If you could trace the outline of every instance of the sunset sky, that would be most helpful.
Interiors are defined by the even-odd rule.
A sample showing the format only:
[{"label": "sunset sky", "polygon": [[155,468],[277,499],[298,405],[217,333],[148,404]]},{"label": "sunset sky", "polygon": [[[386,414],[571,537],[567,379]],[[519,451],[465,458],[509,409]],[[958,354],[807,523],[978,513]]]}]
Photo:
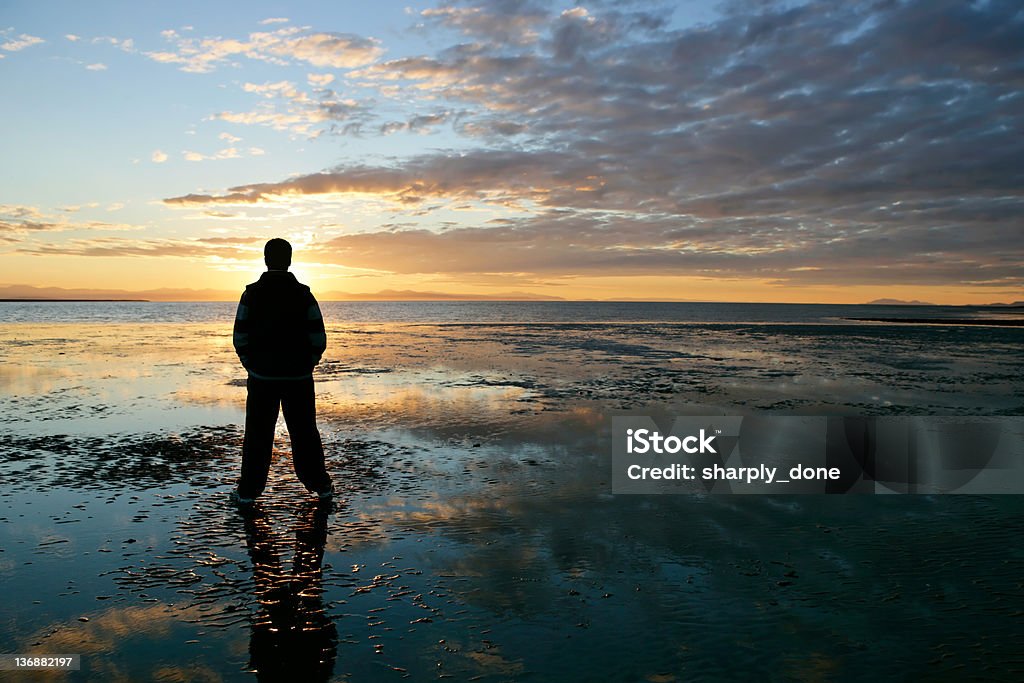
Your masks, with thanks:
[{"label": "sunset sky", "polygon": [[0,8],[0,123],[0,296],[127,296],[231,299],[262,270],[262,244],[279,235],[295,245],[295,273],[323,299],[394,291],[501,297],[858,302],[884,297],[955,304],[1024,300],[1024,9],[1018,0],[800,3],[744,2],[427,2],[186,2],[5,2]]}]

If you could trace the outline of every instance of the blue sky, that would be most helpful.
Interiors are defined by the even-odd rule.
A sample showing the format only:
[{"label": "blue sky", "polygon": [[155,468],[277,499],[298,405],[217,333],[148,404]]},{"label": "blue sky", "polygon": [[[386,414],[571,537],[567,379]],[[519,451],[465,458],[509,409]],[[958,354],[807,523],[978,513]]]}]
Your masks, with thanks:
[{"label": "blue sky", "polygon": [[[10,192],[31,203],[52,203],[54,175],[65,178],[63,200],[69,203],[111,202],[145,193],[158,200],[172,187],[185,193],[199,187],[217,187],[249,181],[253,172],[271,175],[326,167],[347,157],[402,153],[402,146],[387,139],[353,146],[351,138],[315,144],[269,128],[209,120],[218,111],[247,111],[258,97],[243,90],[244,84],[292,80],[303,86],[309,73],[332,73],[303,61],[279,66],[237,56],[214,65],[205,73],[189,73],[146,57],[145,53],[173,49],[175,41],[160,34],[171,29],[185,37],[244,39],[251,33],[270,32],[286,27],[316,25],[364,36],[395,36],[388,53],[422,47],[422,37],[404,27],[411,21],[403,3],[379,3],[373,13],[359,12],[356,4],[333,3],[316,11],[308,4],[294,9],[295,21],[260,23],[281,16],[288,8],[279,3],[174,3],[62,4],[58,12],[48,3],[23,3],[5,11],[2,23],[9,24],[8,41],[22,34],[42,37],[46,42],[6,56],[3,66],[11,98],[19,107],[4,112],[5,130],[18,132],[4,138],[3,156],[21,160],[18,174],[10,179]],[[226,133],[246,142],[234,145],[246,159],[224,164],[185,163],[185,150],[211,155],[232,145],[217,136]],[[137,160],[151,161],[154,150],[162,150],[169,158],[157,177],[127,169]],[[253,146],[268,152],[260,160],[244,152]]]},{"label": "blue sky", "polygon": [[176,289],[231,292],[258,273],[261,244],[281,234],[297,245],[297,272],[320,291],[363,294],[385,290],[536,296],[831,301],[894,297],[961,302],[1021,298],[1021,140],[1024,15],[1014,3],[906,2],[881,3],[645,2],[542,3],[498,0],[454,3],[277,3],[7,3],[0,11],[0,72],[5,94],[0,145],[0,292]]}]

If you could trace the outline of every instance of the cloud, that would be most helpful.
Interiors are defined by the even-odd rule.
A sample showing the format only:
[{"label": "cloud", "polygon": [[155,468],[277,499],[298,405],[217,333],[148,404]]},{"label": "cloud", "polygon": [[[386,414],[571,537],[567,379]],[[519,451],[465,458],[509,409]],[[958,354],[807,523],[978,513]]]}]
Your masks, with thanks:
[{"label": "cloud", "polygon": [[549,12],[542,6],[518,0],[498,0],[488,3],[461,5],[450,4],[424,10],[420,13],[429,25],[440,26],[456,30],[463,35],[483,40],[495,46],[529,44],[538,40],[543,27],[549,19]]},{"label": "cloud", "polygon": [[215,114],[213,118],[236,124],[249,125],[261,125],[268,126],[277,130],[290,131],[300,134],[312,134],[312,124],[328,120],[326,116],[317,114],[313,112],[289,113],[276,112],[271,106],[246,112],[237,112],[225,111]]},{"label": "cloud", "polygon": [[183,37],[174,31],[165,31],[163,37],[174,44],[171,51],[152,51],[144,53],[149,58],[159,62],[179,65],[182,71],[197,73],[207,73],[224,64],[232,64],[231,60],[240,57],[282,65],[298,62],[304,62],[318,67],[351,68],[365,65],[377,59],[382,51],[376,40],[350,34],[327,32],[314,32],[296,27],[285,27],[275,31],[250,33],[246,39],[214,37],[204,38]]},{"label": "cloud", "polygon": [[335,76],[332,74],[319,74],[311,73],[307,75],[307,80],[310,85],[321,88],[327,86],[335,80]]},{"label": "cloud", "polygon": [[[374,193],[412,211],[474,203],[516,207],[527,214],[511,222],[468,225],[447,231],[391,230],[337,237],[319,248],[322,261],[408,273],[535,273],[545,275],[685,275],[774,279],[780,282],[962,284],[1024,287],[1024,242],[1019,223],[1024,211],[1024,80],[1024,17],[1014,2],[961,3],[948,0],[919,0],[899,3],[814,3],[796,6],[756,3],[727,5],[712,23],[676,29],[663,13],[638,3],[587,6],[554,16],[523,2],[463,3],[425,12],[424,25],[454,32],[458,41],[435,53],[370,63],[347,76],[382,92],[396,85],[417,103],[434,103],[434,119],[422,119],[424,126],[446,120],[471,143],[455,152],[421,152],[385,165],[350,164],[285,180],[238,185],[220,193],[197,193],[166,199],[169,206],[252,204],[315,195]],[[382,121],[380,133],[412,129],[410,118]],[[287,100],[288,89],[252,93]]]},{"label": "cloud", "polygon": [[512,151],[488,151],[458,156],[427,156],[411,160],[399,167],[358,166],[303,176],[278,183],[265,183],[232,187],[225,195],[207,195],[193,194],[164,200],[168,205],[258,203],[288,196],[357,193],[372,193],[382,195],[404,204],[415,204],[430,198],[485,199],[500,201],[526,198],[542,201],[551,193],[550,187],[561,185],[568,191],[587,178],[591,168],[582,162],[575,170],[568,168],[571,160],[565,153],[539,153]]},{"label": "cloud", "polygon": [[48,229],[52,226],[57,225],[56,221],[51,220],[36,207],[21,205],[0,205],[0,233],[23,232]]},{"label": "cloud", "polygon": [[241,155],[238,149],[234,147],[227,147],[216,152],[210,155],[205,155],[201,153],[187,150],[182,153],[186,161],[196,162],[210,160],[219,160],[240,158]]},{"label": "cloud", "polygon": [[61,244],[51,243],[26,245],[16,251],[20,253],[39,255],[61,255],[107,257],[163,257],[242,259],[250,262],[258,251],[247,247],[257,243],[261,245],[266,241],[265,237],[240,237],[199,238],[194,240],[172,240],[160,239],[138,240],[107,237],[88,239],[73,239]]},{"label": "cloud", "polygon": [[[84,208],[95,208],[99,206],[99,202],[90,202],[83,205],[67,205],[58,207],[58,210],[67,213],[76,213],[80,211]],[[34,207],[27,207],[21,206],[16,208],[21,211],[31,211],[35,213],[39,213],[39,210]]]},{"label": "cloud", "polygon": [[1021,287],[1024,282],[1018,261],[993,262],[992,252],[1003,244],[999,235],[976,236],[966,248],[955,233],[933,236],[930,257],[922,259],[915,250],[923,236],[920,232],[895,239],[875,235],[843,240],[840,247],[823,240],[796,250],[778,243],[778,233],[759,223],[733,227],[727,235],[715,226],[683,226],[671,219],[625,219],[621,216],[584,216],[554,212],[541,217],[484,227],[457,228],[441,232],[420,229],[373,232],[338,236],[310,250],[309,257],[319,262],[408,274],[454,274],[463,276],[474,273],[531,274],[550,277],[597,276],[671,276],[684,275],[723,278],[753,277],[787,282],[840,284],[853,282],[931,285],[958,282],[966,284]]},{"label": "cloud", "polygon": [[0,43],[0,49],[10,52],[20,51],[29,47],[46,42],[45,40],[39,37],[26,34],[21,34],[15,38],[7,38],[7,32],[0,32],[0,37],[6,39],[4,43]]},{"label": "cloud", "polygon": [[274,39],[269,40],[268,52],[284,57],[288,57],[307,62],[315,66],[341,68],[351,68],[363,65],[377,58],[382,53],[376,41],[357,36],[335,33],[312,33],[294,38],[279,41]]},{"label": "cloud", "polygon": [[268,98],[272,98],[276,96],[281,96],[290,99],[298,99],[302,100],[306,99],[306,95],[298,91],[292,82],[286,81],[279,81],[277,82],[269,82],[262,84],[258,84],[247,82],[243,84],[243,91],[251,93],[255,93]]},{"label": "cloud", "polygon": [[382,134],[387,135],[402,131],[418,132],[424,134],[431,132],[431,130],[449,121],[453,116],[453,112],[441,112],[433,114],[414,115],[405,121],[391,121],[381,124],[380,131]]},{"label": "cloud", "polygon": [[367,106],[351,98],[340,98],[332,90],[322,90],[315,99],[299,89],[292,81],[282,81],[259,83],[245,82],[242,87],[245,92],[259,96],[261,100],[260,104],[252,110],[243,112],[224,111],[214,114],[213,118],[233,123],[248,125],[262,125],[302,135],[315,136],[314,128],[319,128],[321,133],[324,125],[330,130],[340,124],[347,125],[360,123],[369,117]]},{"label": "cloud", "polygon": [[262,25],[266,25],[278,23],[286,23],[290,20],[287,18],[281,17],[265,18],[259,22]]},{"label": "cloud", "polygon": [[81,37],[75,34],[65,34],[65,38],[69,41],[74,42],[81,40]]},{"label": "cloud", "polygon": [[[183,151],[183,156],[186,161],[196,162],[214,160],[220,160],[242,158],[243,152],[234,146],[230,146],[219,150],[212,154],[203,154],[199,152],[188,150]],[[250,156],[261,156],[266,154],[264,149],[253,146],[244,151]],[[229,140],[230,143],[241,139],[224,133],[223,133],[219,137]]]},{"label": "cloud", "polygon": [[102,63],[94,63],[88,64],[85,68],[92,71],[100,71],[107,70],[108,67]]},{"label": "cloud", "polygon": [[133,53],[137,52],[134,44],[134,40],[130,38],[124,39],[108,36],[102,36],[90,40],[94,44],[107,44],[127,53]]},{"label": "cloud", "polygon": [[243,139],[226,132],[223,132],[218,135],[218,138],[226,141],[227,143],[232,144],[238,142]]},{"label": "cloud", "polygon": [[[35,206],[0,204],[0,235],[15,236],[22,238],[32,234],[50,232],[80,231],[137,230],[140,226],[94,220],[80,221],[69,220],[67,215],[55,215],[44,211]],[[65,214],[77,213],[83,206],[67,206],[60,211]],[[86,208],[97,208],[99,204],[91,201]]]},{"label": "cloud", "polygon": [[157,163],[163,163],[167,161],[169,155],[158,149],[153,151],[151,158],[152,162]]}]

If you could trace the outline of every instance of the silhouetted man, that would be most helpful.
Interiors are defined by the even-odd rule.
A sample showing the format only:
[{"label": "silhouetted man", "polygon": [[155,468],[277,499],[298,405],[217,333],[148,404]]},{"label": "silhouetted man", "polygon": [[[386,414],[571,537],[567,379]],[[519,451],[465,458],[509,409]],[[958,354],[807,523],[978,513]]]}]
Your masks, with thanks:
[{"label": "silhouetted man", "polygon": [[275,237],[266,243],[264,253],[267,270],[258,281],[247,286],[240,299],[234,325],[233,344],[242,364],[248,370],[246,415],[241,474],[237,488],[232,495],[237,504],[251,504],[264,491],[271,461],[274,435],[279,406],[283,411],[292,445],[294,469],[301,482],[322,500],[329,500],[333,494],[331,480],[325,468],[323,447],[316,424],[315,397],[312,372],[326,348],[326,334],[318,303],[307,286],[303,285],[289,272],[292,250],[288,241]]}]

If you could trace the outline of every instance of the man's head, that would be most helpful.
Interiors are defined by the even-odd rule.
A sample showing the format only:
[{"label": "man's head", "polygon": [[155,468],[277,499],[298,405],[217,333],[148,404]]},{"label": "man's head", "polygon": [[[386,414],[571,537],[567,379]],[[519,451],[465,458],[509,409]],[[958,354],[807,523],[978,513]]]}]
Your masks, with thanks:
[{"label": "man's head", "polygon": [[287,270],[291,262],[292,250],[291,246],[286,240],[279,238],[273,238],[266,243],[264,250],[264,258],[267,268],[271,270]]}]

